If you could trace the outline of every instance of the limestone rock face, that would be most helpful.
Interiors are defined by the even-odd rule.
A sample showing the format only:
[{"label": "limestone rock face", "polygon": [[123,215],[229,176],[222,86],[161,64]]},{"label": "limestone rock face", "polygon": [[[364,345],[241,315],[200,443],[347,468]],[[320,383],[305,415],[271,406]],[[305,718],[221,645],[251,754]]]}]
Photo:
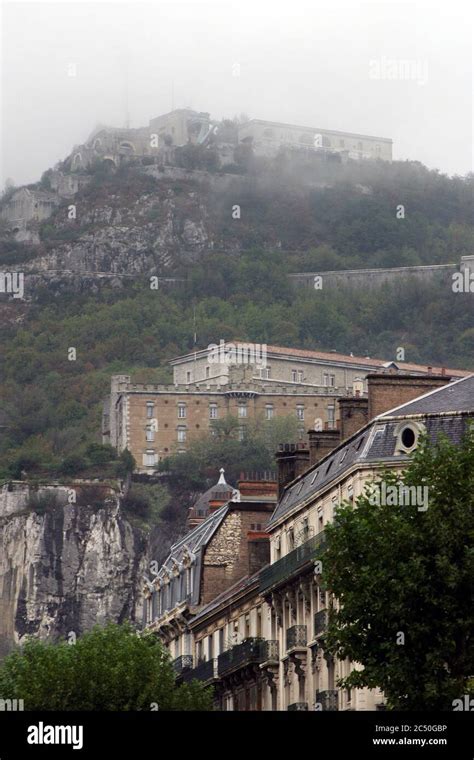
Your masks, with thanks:
[{"label": "limestone rock face", "polygon": [[124,515],[116,499],[110,499],[100,508],[68,504],[40,513],[19,506],[19,511],[0,514],[0,654],[5,653],[13,643],[30,634],[40,637],[66,637],[72,631],[78,635],[98,623],[141,620],[141,586],[147,560],[147,540],[143,533],[131,525]]}]

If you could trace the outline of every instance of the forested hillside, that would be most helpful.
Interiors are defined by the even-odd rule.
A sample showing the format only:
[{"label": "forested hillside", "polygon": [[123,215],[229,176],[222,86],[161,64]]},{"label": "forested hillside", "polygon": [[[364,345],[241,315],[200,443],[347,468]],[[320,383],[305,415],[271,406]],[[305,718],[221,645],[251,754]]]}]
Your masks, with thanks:
[{"label": "forested hillside", "polygon": [[[29,301],[2,300],[0,389],[2,422],[0,453],[2,474],[7,475],[24,464],[56,467],[70,454],[80,454],[100,438],[101,401],[108,389],[111,373],[127,372],[145,379],[168,380],[167,360],[192,348],[195,331],[200,348],[218,340],[237,338],[277,345],[341,351],[394,359],[397,347],[404,346],[406,360],[474,369],[473,294],[455,294],[445,285],[408,284],[368,292],[293,290],[286,274],[296,271],[455,262],[474,251],[473,178],[447,178],[416,163],[325,165],[299,173],[282,160],[275,165],[247,165],[224,190],[216,191],[211,173],[207,182],[160,180],[132,167],[112,175],[98,173],[76,201],[80,210],[76,225],[67,227],[63,206],[41,229],[41,246],[16,244],[4,232],[0,250],[2,268],[44,269],[68,256],[68,268],[80,271],[81,251],[87,250],[87,269],[135,274],[119,286],[90,287],[90,281],[76,277],[73,291],[61,277],[34,291]],[[170,250],[144,246],[141,255],[132,248],[140,224],[148,240],[162,240],[165,224],[173,240]],[[173,289],[150,290],[149,272],[181,277],[185,282]],[[180,241],[190,218],[202,236],[191,235],[194,255],[184,255]],[[399,204],[405,207],[405,219],[396,218]],[[231,217],[234,205],[240,206],[240,219]],[[70,362],[67,349],[76,348],[76,360]]]}]

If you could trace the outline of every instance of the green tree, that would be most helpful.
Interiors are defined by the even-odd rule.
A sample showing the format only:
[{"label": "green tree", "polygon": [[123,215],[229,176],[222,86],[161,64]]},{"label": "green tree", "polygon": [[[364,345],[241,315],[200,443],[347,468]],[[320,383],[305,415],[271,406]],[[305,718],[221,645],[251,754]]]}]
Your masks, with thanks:
[{"label": "green tree", "polygon": [[97,626],[77,639],[73,644],[66,642],[52,643],[30,639],[19,649],[8,655],[0,666],[0,693],[3,699],[24,699],[25,710],[107,711],[186,710],[212,710],[212,692],[196,681],[190,684],[176,685],[175,674],[169,655],[153,634],[147,633],[140,635],[129,625],[108,624],[105,628]]},{"label": "green tree", "polygon": [[[367,487],[354,509],[348,503],[340,507],[332,525],[327,528],[328,546],[323,562],[323,580],[339,602],[331,612],[326,646],[333,654],[361,664],[361,670],[354,670],[340,684],[347,687],[379,687],[385,692],[390,708],[406,710],[452,709],[452,701],[468,693],[468,680],[474,671],[474,614],[472,605],[474,568],[474,434],[471,429],[458,446],[441,436],[434,445],[424,439],[403,476],[404,485],[428,488],[428,509],[419,509],[420,504],[390,506],[383,498],[376,504]],[[371,488],[399,483],[394,472],[388,472]]]},{"label": "green tree", "polygon": [[120,454],[118,463],[116,469],[117,476],[125,478],[131,475],[135,468],[136,464],[134,457],[128,449],[124,449]]}]

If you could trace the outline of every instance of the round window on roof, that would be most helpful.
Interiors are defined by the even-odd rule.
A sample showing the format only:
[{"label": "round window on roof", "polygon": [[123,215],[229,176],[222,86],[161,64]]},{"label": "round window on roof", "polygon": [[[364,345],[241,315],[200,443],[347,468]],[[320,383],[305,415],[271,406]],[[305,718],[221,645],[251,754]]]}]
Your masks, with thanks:
[{"label": "round window on roof", "polygon": [[394,452],[395,455],[407,453],[411,454],[418,444],[420,434],[426,434],[426,427],[422,422],[416,421],[402,421],[395,426],[393,434],[396,438],[396,442]]},{"label": "round window on roof", "polygon": [[401,442],[403,446],[407,449],[413,448],[416,442],[416,436],[415,432],[412,427],[408,426],[401,431]]}]

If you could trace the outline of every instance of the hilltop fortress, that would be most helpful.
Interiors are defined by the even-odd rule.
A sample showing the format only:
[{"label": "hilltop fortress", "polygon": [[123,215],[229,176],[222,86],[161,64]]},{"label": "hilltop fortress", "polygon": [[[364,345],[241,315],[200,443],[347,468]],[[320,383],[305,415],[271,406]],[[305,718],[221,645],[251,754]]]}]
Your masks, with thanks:
[{"label": "hilltop fortress", "polygon": [[[246,187],[246,161],[256,156],[262,167],[281,156],[288,158],[292,167],[306,168],[305,181],[318,183],[317,163],[377,160],[390,162],[392,158],[392,139],[261,120],[212,120],[209,113],[181,108],[151,119],[147,127],[133,128],[97,127],[83,144],[75,146],[66,158],[44,174],[41,183],[12,190],[0,205],[0,217],[7,225],[17,242],[40,243],[40,227],[62,206],[66,206],[90,183],[97,171],[109,168],[112,172],[127,164],[159,180],[186,181],[209,184],[220,194],[228,187]],[[180,226],[187,232],[182,239],[178,236],[163,244],[142,236],[131,220],[134,240],[125,242],[133,253],[133,268],[129,263],[117,264],[111,272],[107,271],[97,253],[99,244],[93,235],[94,256],[98,257],[97,271],[84,272],[83,260],[89,262],[87,269],[93,270],[87,241],[65,253],[63,259],[53,256],[31,263],[46,281],[62,272],[76,278],[88,274],[95,280],[114,276],[117,286],[121,278],[141,277],[143,273],[140,250],[158,246],[157,258],[166,269],[170,257],[169,250],[183,249],[200,252],[219,249],[219,245],[197,220],[189,216],[172,225],[172,229]],[[444,280],[450,286],[453,275],[472,265],[473,256],[464,256],[461,262],[418,266],[315,272],[298,272],[288,275],[294,286],[313,289],[318,278],[326,289],[342,287],[376,288],[387,283],[396,284],[411,278],[419,281]],[[114,230],[114,223],[108,223],[102,231],[117,252],[123,242]],[[371,188],[355,184],[355,192],[372,194]],[[156,230],[168,230],[165,223],[156,221]],[[252,182],[265,181],[252,171]],[[125,217],[121,209],[122,227]],[[62,248],[67,249],[67,237]]]},{"label": "hilltop fortress", "polygon": [[117,166],[129,156],[154,158],[158,156],[167,163],[173,160],[173,149],[189,144],[216,147],[222,167],[234,161],[234,151],[239,145],[251,146],[255,155],[272,157],[282,149],[308,149],[345,158],[360,159],[381,159],[390,161],[392,157],[392,139],[385,138],[254,119],[241,124],[231,120],[212,121],[209,113],[184,108],[175,110],[150,120],[148,127],[133,129],[97,128],[84,145],[76,146],[68,160],[68,167],[73,171],[79,168],[86,168],[98,158],[111,162]]},{"label": "hilltop fortress", "polygon": [[347,161],[347,160],[376,159],[392,161],[392,139],[254,119],[241,124],[234,120],[212,120],[209,113],[182,108],[151,119],[147,127],[133,128],[97,127],[83,144],[74,146],[69,156],[46,173],[47,179],[44,187],[22,187],[12,193],[0,211],[0,218],[9,223],[18,240],[34,242],[27,229],[28,222],[42,222],[52,214],[62,199],[73,197],[90,181],[90,175],[102,165],[117,169],[128,162],[144,166],[179,167],[179,150],[189,145],[208,152],[215,168],[222,172],[231,171],[242,155],[271,158],[282,152],[302,157],[309,154],[325,160]]}]

